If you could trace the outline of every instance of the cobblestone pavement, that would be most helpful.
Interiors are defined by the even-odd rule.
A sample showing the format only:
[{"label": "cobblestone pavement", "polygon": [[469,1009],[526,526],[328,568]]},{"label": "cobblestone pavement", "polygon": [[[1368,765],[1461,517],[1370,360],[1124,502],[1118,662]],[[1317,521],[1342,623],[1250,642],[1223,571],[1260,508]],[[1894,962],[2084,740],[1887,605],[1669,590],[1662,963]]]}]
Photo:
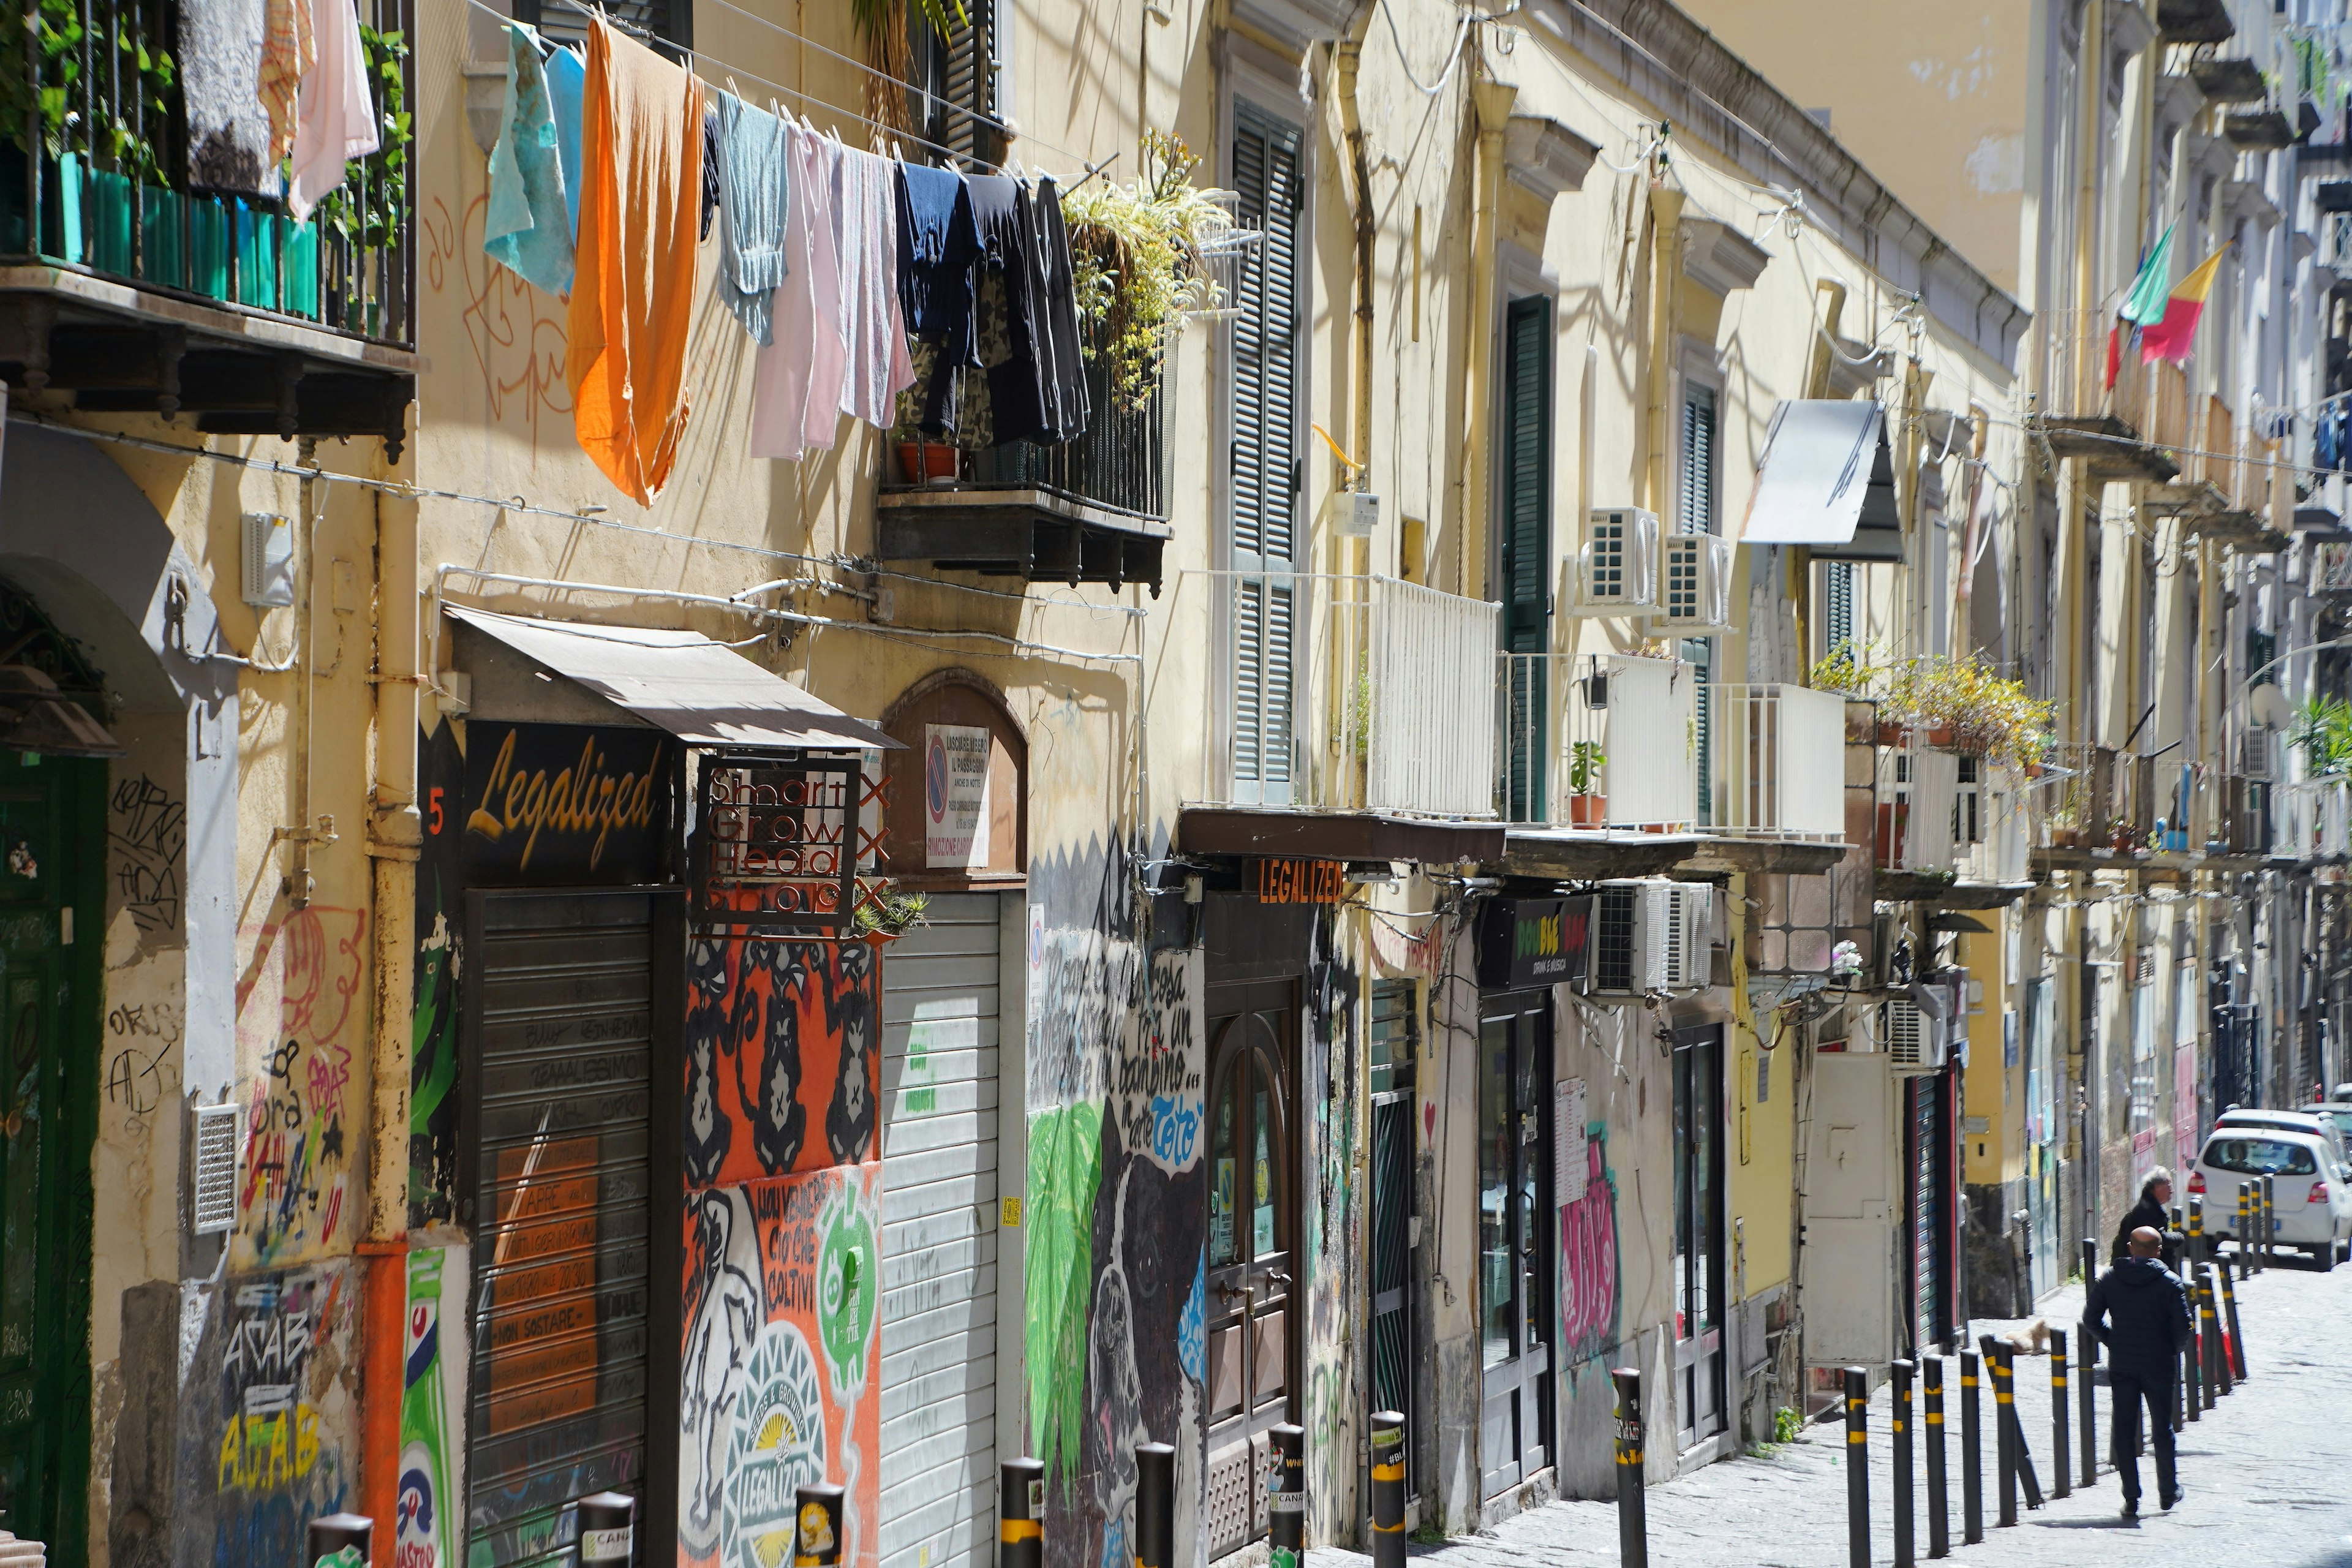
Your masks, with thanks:
[{"label": "cobblestone pavement", "polygon": [[[2110,1406],[2104,1384],[2098,1394],[2101,1470],[2094,1485],[2021,1515],[2019,1527],[1996,1528],[1990,1384],[1983,1391],[1986,1541],[1961,1546],[1958,1363],[1947,1359],[1952,1563],[1999,1565],[2188,1563],[2238,1568],[2352,1568],[2352,1266],[2324,1274],[2299,1261],[2271,1269],[2237,1286],[2252,1376],[2178,1438],[2185,1500],[2169,1514],[2158,1511],[2152,1453],[2142,1459],[2143,1517],[2123,1521],[2116,1476],[2105,1461]],[[1813,1425],[1795,1444],[1711,1465],[1648,1493],[1650,1557],[1656,1568],[1843,1568],[1847,1562],[1843,1426]],[[1494,1532],[1414,1550],[1418,1568],[1570,1568],[1617,1563],[1617,1519],[1612,1503],[1560,1500],[1507,1521]],[[1893,1563],[1888,1391],[1879,1391],[1869,1415],[1874,1563]],[[2048,1359],[2018,1357],[2020,1416],[2045,1492],[2053,1481]],[[2083,1291],[2072,1286],[2044,1300],[2040,1315],[2075,1336]],[[1308,1568],[1364,1568],[1369,1560],[1348,1551],[1310,1551]],[[1927,1555],[1924,1469],[1917,1484],[1918,1557]],[[1976,1331],[2003,1332],[2015,1324],[1979,1321]]]}]

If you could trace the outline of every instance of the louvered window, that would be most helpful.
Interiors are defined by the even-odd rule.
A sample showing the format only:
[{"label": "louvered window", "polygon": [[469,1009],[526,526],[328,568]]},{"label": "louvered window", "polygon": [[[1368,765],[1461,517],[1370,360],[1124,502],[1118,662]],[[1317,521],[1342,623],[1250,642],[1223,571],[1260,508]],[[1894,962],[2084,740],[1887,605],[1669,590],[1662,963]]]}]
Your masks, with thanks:
[{"label": "louvered window", "polygon": [[1696,681],[1695,697],[1696,791],[1697,820],[1703,824],[1712,824],[1712,728],[1713,708],[1711,688],[1714,639],[1701,637],[1683,639],[1681,658],[1691,665],[1690,677]]},{"label": "louvered window", "polygon": [[[1530,297],[1511,301],[1507,309],[1504,371],[1500,503],[1505,647],[1514,655],[1540,655],[1548,650],[1551,426],[1551,307],[1548,299]],[[1540,658],[1510,659],[1509,821],[1542,821],[1545,793],[1546,669]]]},{"label": "louvered window", "polygon": [[1682,437],[1683,454],[1681,482],[1675,521],[1678,532],[1708,533],[1716,531],[1717,404],[1716,393],[1710,388],[1694,385],[1685,389]]},{"label": "louvered window", "polygon": [[1229,495],[1232,567],[1237,574],[1234,607],[1234,777],[1237,800],[1280,805],[1290,800],[1297,627],[1297,550],[1301,469],[1299,445],[1301,346],[1302,130],[1248,103],[1235,103],[1233,160],[1238,225],[1265,234],[1240,279],[1229,354],[1232,395]]},{"label": "louvered window", "polygon": [[[691,46],[691,0],[604,0],[602,10],[608,20],[626,34],[667,40],[682,46]],[[588,13],[568,0],[515,0],[512,13],[517,19],[536,26],[544,36],[561,42],[576,43],[585,40]]]},{"label": "louvered window", "polygon": [[1823,621],[1824,654],[1832,655],[1852,642],[1853,632],[1853,563],[1846,562],[1833,562],[1823,564]]},{"label": "louvered window", "polygon": [[913,7],[906,16],[915,90],[910,96],[919,133],[936,145],[952,151],[961,161],[995,163],[1003,157],[1002,137],[996,127],[998,93],[996,0],[962,0],[966,21],[941,38]]}]

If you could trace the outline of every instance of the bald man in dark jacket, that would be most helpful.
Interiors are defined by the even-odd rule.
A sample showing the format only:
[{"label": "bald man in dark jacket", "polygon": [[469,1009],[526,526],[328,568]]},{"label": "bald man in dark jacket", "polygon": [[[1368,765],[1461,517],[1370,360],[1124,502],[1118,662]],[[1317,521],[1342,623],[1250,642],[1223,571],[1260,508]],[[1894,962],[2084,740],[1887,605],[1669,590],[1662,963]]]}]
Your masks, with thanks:
[{"label": "bald man in dark jacket", "polygon": [[2138,1423],[2143,1402],[2152,1425],[2160,1502],[2165,1510],[2173,1508],[2183,1493],[2177,1478],[2174,1435],[2170,1421],[2179,1357],[2193,1336],[2186,1287],[2160,1262],[2162,1237],[2154,1227],[2142,1226],[2128,1234],[2129,1256],[2092,1285],[2084,1307],[2083,1329],[2108,1350],[2111,1362],[2114,1453],[2122,1485],[2125,1516],[2137,1517],[2140,1497]]}]

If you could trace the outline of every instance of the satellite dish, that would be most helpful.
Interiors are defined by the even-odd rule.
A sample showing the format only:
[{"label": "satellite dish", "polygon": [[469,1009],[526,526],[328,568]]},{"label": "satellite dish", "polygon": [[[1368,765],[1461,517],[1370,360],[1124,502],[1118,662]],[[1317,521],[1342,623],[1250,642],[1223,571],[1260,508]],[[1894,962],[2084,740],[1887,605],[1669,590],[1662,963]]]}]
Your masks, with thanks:
[{"label": "satellite dish", "polygon": [[2289,707],[2284,693],[2275,683],[2266,683],[2252,688],[2248,700],[2250,717],[2256,724],[2273,729],[2283,728],[2289,720]]}]

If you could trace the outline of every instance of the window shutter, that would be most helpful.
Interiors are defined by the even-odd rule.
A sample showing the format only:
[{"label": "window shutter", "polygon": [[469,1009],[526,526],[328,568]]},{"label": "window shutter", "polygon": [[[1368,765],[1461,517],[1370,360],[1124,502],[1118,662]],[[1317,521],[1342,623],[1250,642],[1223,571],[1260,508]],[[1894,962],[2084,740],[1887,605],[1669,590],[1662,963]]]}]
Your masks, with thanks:
[{"label": "window shutter", "polygon": [[1690,665],[1696,684],[1695,696],[1696,794],[1698,822],[1703,825],[1712,824],[1712,737],[1713,702],[1711,689],[1714,639],[1702,637],[1683,639],[1681,658]]},{"label": "window shutter", "polygon": [[1715,532],[1717,398],[1713,389],[1694,385],[1686,389],[1683,415],[1683,468],[1676,523],[1677,531],[1688,534]]},{"label": "window shutter", "polygon": [[[996,114],[993,24],[994,0],[964,0],[965,24],[954,28],[945,42],[944,68],[940,74],[940,104],[934,107],[929,138],[952,151],[961,160],[992,162],[1001,155],[992,126],[974,116],[993,120]],[[910,12],[905,23],[911,32],[929,28],[919,14]]]},{"label": "window shutter", "polygon": [[[1549,503],[1551,409],[1550,301],[1532,296],[1511,301],[1507,309],[1502,397],[1501,528],[1505,648],[1513,655],[1540,656],[1549,649]],[[1546,816],[1547,670],[1539,656],[1510,659],[1508,695],[1510,709],[1507,812],[1512,822],[1541,821]]]},{"label": "window shutter", "polygon": [[1824,564],[1824,655],[1833,655],[1853,639],[1853,564],[1848,562],[1832,562]]},{"label": "window shutter", "polygon": [[1233,163],[1238,224],[1265,236],[1241,279],[1231,331],[1232,402],[1229,498],[1234,593],[1234,773],[1238,799],[1278,804],[1289,800],[1296,658],[1297,554],[1301,466],[1298,437],[1301,347],[1302,130],[1245,103],[1235,103]]}]

